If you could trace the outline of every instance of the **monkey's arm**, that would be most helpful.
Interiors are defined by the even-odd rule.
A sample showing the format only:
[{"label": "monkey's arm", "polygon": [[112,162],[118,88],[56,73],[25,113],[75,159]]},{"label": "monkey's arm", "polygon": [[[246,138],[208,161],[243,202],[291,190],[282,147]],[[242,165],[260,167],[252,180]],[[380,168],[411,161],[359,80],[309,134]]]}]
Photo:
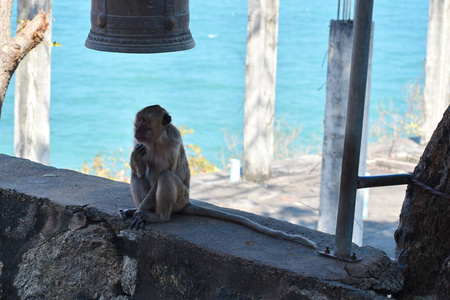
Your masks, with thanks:
[{"label": "monkey's arm", "polygon": [[146,223],[154,223],[161,222],[161,218],[158,214],[151,212],[156,210],[156,194],[158,183],[156,182],[144,198],[141,203],[137,203],[137,209],[135,209],[128,214],[127,211],[127,217],[133,215],[133,221],[129,228],[139,230],[140,228],[144,228]]},{"label": "monkey's arm", "polygon": [[156,193],[158,185],[157,181],[152,187],[149,192],[148,192],[140,203],[136,203],[136,205],[138,209],[138,211],[155,211],[156,209]]},{"label": "monkey's arm", "polygon": [[[142,202],[144,201],[151,191],[149,182],[146,176],[140,177],[133,171],[131,174],[131,180],[130,185],[131,191],[136,207],[139,207]],[[133,217],[137,209],[119,209],[119,215],[123,221],[128,218]]]},{"label": "monkey's arm", "polygon": [[[173,171],[165,170],[161,172],[157,182],[139,206],[138,209],[134,215],[134,220],[130,228],[140,229],[146,223],[152,223],[165,222],[169,221],[171,215],[183,209],[189,202],[189,189],[177,175]],[[156,210],[156,214],[152,212]]]},{"label": "monkey's arm", "polygon": [[[140,204],[136,202],[137,209],[123,209],[125,210],[120,209],[119,212],[120,217],[124,220],[128,218],[133,217],[134,219],[130,227],[137,230],[144,227],[146,222],[158,222],[159,216],[151,211],[155,211],[156,199],[156,192],[157,184],[155,184],[150,191],[149,191]],[[133,183],[132,186],[132,192],[134,195],[133,188]],[[137,197],[132,197],[135,199]]]}]

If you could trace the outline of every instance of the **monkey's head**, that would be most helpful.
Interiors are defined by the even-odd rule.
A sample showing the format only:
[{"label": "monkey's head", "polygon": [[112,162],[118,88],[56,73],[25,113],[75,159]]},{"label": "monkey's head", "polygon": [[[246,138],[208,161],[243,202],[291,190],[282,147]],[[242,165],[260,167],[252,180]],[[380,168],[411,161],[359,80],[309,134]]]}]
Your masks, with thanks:
[{"label": "monkey's head", "polygon": [[163,134],[166,128],[171,122],[171,117],[165,109],[158,105],[154,105],[146,107],[137,113],[134,125],[135,125],[135,135],[136,140],[142,143],[155,141],[159,139]]}]

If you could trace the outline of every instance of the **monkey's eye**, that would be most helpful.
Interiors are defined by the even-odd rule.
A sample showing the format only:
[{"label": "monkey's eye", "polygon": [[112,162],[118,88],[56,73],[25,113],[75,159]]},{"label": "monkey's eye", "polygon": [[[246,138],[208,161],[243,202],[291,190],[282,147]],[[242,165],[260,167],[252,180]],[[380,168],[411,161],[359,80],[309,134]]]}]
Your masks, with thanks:
[{"label": "monkey's eye", "polygon": [[146,124],[147,122],[147,120],[145,118],[141,117],[139,117],[138,120],[138,122],[142,124]]}]

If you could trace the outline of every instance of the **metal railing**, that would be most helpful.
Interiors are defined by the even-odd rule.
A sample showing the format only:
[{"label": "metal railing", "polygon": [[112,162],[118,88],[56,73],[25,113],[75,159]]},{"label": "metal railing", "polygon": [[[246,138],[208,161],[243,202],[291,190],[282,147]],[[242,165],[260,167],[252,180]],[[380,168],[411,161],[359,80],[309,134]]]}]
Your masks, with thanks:
[{"label": "metal railing", "polygon": [[364,179],[359,177],[358,173],[361,145],[365,98],[367,83],[371,37],[373,6],[374,0],[357,0],[354,13],[354,36],[353,40],[350,77],[348,103],[343,156],[339,201],[336,229],[334,255],[339,258],[350,259],[351,255],[352,238],[357,190],[361,181],[366,183],[371,180]]}]

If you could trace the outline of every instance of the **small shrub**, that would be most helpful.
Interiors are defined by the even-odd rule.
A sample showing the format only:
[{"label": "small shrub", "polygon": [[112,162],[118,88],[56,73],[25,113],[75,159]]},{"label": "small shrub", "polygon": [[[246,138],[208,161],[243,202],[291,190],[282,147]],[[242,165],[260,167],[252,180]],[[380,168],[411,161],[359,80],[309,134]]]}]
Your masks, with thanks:
[{"label": "small shrub", "polygon": [[[308,154],[311,148],[303,145],[302,146],[300,137],[302,129],[302,126],[297,122],[293,124],[289,124],[284,118],[275,119],[274,130],[273,128],[274,134],[274,160],[280,160],[297,157],[299,156]],[[222,149],[221,158],[222,164],[224,168],[229,168],[229,160],[233,158],[242,159],[243,139],[242,133],[229,133],[225,130],[223,130],[224,134],[224,138],[226,145],[226,149]]]},{"label": "small shrub", "polygon": [[[185,144],[186,156],[187,154],[191,174],[197,174],[214,172],[220,170],[216,166],[209,161],[202,153],[202,149],[198,146],[193,144]],[[191,134],[195,131],[192,129],[188,129],[184,126],[180,126],[179,129],[182,136],[187,134]]]},{"label": "small shrub", "polygon": [[401,112],[394,104],[393,99],[381,100],[378,109],[377,107],[378,118],[374,126],[372,126],[371,135],[376,137],[379,141],[392,140],[394,141],[404,137],[414,137],[422,135],[423,115],[423,105],[424,101],[423,92],[423,86],[420,81],[414,84],[410,84],[405,87],[407,94],[404,101],[407,103],[407,108],[405,112]]},{"label": "small shrub", "polygon": [[[126,159],[123,158],[124,152],[122,148],[117,151],[111,151],[109,157],[101,151],[92,159],[90,164],[84,162],[81,168],[81,172],[85,174],[89,174],[98,176],[118,181],[130,183],[130,173],[131,171],[129,163],[129,153]],[[215,165],[208,161],[206,157],[203,155],[200,147],[189,143],[185,148],[191,172],[193,174],[205,173],[218,171],[218,169]],[[193,133],[194,129],[187,129],[182,125],[179,129],[182,136]]]},{"label": "small shrub", "polygon": [[128,161],[123,158],[123,149],[119,148],[118,152],[111,151],[109,156],[100,151],[91,161],[90,167],[87,162],[84,162],[81,168],[81,172],[85,174],[90,174],[114,180],[126,182],[130,182],[130,167]]}]

